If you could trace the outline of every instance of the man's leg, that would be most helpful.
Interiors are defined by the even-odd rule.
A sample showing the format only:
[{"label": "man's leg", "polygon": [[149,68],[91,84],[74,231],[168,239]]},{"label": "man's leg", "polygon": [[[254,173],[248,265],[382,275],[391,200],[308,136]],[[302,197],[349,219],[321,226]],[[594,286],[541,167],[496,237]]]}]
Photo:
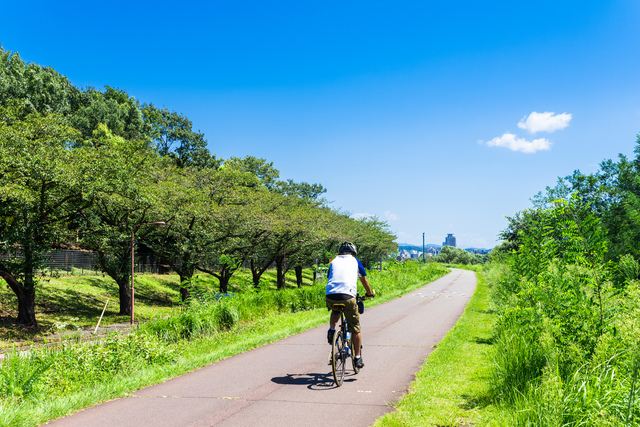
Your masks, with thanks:
[{"label": "man's leg", "polygon": [[364,363],[362,358],[360,354],[361,346],[361,333],[359,333],[352,335],[353,348],[352,346],[355,358],[355,365],[358,369],[362,369],[364,367]]},{"label": "man's leg", "polygon": [[360,356],[361,344],[361,333],[357,333],[357,334],[352,335],[353,347],[353,351],[355,356],[358,357]]},{"label": "man's leg", "polygon": [[336,311],[331,311],[330,320],[330,327],[331,329],[335,329],[335,327],[340,318],[340,312]]},{"label": "man's leg", "polygon": [[337,323],[340,318],[340,312],[332,311],[331,310],[330,321],[330,328],[328,331],[327,335],[327,339],[329,344],[332,344],[335,332],[336,323]]}]

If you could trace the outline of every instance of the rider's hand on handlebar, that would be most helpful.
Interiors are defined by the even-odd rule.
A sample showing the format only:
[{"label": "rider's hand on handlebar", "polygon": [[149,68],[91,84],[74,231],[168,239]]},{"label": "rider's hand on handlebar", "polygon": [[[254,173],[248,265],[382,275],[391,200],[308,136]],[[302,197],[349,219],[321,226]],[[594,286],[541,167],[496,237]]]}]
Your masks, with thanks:
[{"label": "rider's hand on handlebar", "polygon": [[367,293],[364,295],[368,298],[374,298],[375,296],[375,291],[372,290],[372,293]]}]

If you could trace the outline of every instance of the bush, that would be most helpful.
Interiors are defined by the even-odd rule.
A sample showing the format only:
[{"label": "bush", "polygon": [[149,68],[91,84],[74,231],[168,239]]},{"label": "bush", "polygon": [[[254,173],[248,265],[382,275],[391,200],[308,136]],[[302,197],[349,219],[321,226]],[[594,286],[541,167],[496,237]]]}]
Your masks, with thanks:
[{"label": "bush", "polygon": [[239,317],[237,309],[231,304],[227,302],[223,303],[219,303],[217,307],[216,313],[217,323],[220,329],[225,330],[230,329],[238,323]]},{"label": "bush", "polygon": [[125,376],[145,365],[163,363],[174,359],[174,352],[155,337],[147,334],[134,334],[124,336],[115,333],[99,343],[64,343],[60,349],[49,348],[33,349],[25,355],[10,353],[0,366],[0,399],[18,401],[45,398],[50,395],[68,394],[89,386],[109,380],[113,376]]},{"label": "bush", "polygon": [[[539,277],[537,283],[519,277],[505,265],[494,266],[485,273],[492,281],[494,303],[501,315],[496,325],[493,354],[492,399],[512,407],[513,426],[559,426],[605,425],[618,426],[637,425],[640,420],[640,381],[638,377],[640,361],[640,290],[633,280],[628,283],[624,294],[607,293],[602,307],[593,284],[595,279],[591,271],[577,265],[564,265],[555,259]],[[604,316],[605,324],[600,326],[601,312]]]},{"label": "bush", "polygon": [[450,246],[444,246],[441,250],[439,254],[434,257],[435,261],[442,263],[449,264],[455,264],[468,265],[477,264],[481,262],[481,258],[476,255],[469,252],[463,249]]}]

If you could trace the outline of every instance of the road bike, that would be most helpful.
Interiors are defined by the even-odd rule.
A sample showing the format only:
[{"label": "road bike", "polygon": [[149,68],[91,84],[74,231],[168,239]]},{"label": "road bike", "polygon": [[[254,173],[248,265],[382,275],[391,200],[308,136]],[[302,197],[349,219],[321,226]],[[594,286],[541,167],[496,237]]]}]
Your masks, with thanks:
[{"label": "road bike", "polygon": [[[351,332],[348,327],[344,313],[345,304],[341,303],[334,303],[332,310],[340,312],[340,316],[339,327],[337,327],[333,337],[330,359],[334,380],[337,387],[343,385],[346,368],[347,359],[351,358],[352,365],[354,373],[358,375],[359,369],[356,365],[355,358],[355,353],[352,348],[351,341]],[[361,313],[363,310],[363,301],[369,298],[365,296],[361,296],[357,293],[356,300]]]}]

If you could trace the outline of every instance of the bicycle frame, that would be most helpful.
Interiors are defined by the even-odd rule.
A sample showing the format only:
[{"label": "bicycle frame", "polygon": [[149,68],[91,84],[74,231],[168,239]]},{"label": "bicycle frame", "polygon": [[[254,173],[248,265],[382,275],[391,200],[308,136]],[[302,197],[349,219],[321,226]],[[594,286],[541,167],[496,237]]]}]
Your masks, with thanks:
[{"label": "bicycle frame", "polygon": [[[340,311],[340,318],[336,328],[332,345],[332,351],[330,357],[330,363],[332,366],[333,375],[336,386],[340,387],[343,384],[346,367],[346,360],[351,357],[352,365],[355,374],[359,374],[359,370],[356,365],[355,358],[355,353],[352,348],[351,333],[348,326],[344,312],[345,305],[340,303],[334,303],[332,311]],[[362,302],[367,298],[359,295],[356,296],[356,302]]]}]

